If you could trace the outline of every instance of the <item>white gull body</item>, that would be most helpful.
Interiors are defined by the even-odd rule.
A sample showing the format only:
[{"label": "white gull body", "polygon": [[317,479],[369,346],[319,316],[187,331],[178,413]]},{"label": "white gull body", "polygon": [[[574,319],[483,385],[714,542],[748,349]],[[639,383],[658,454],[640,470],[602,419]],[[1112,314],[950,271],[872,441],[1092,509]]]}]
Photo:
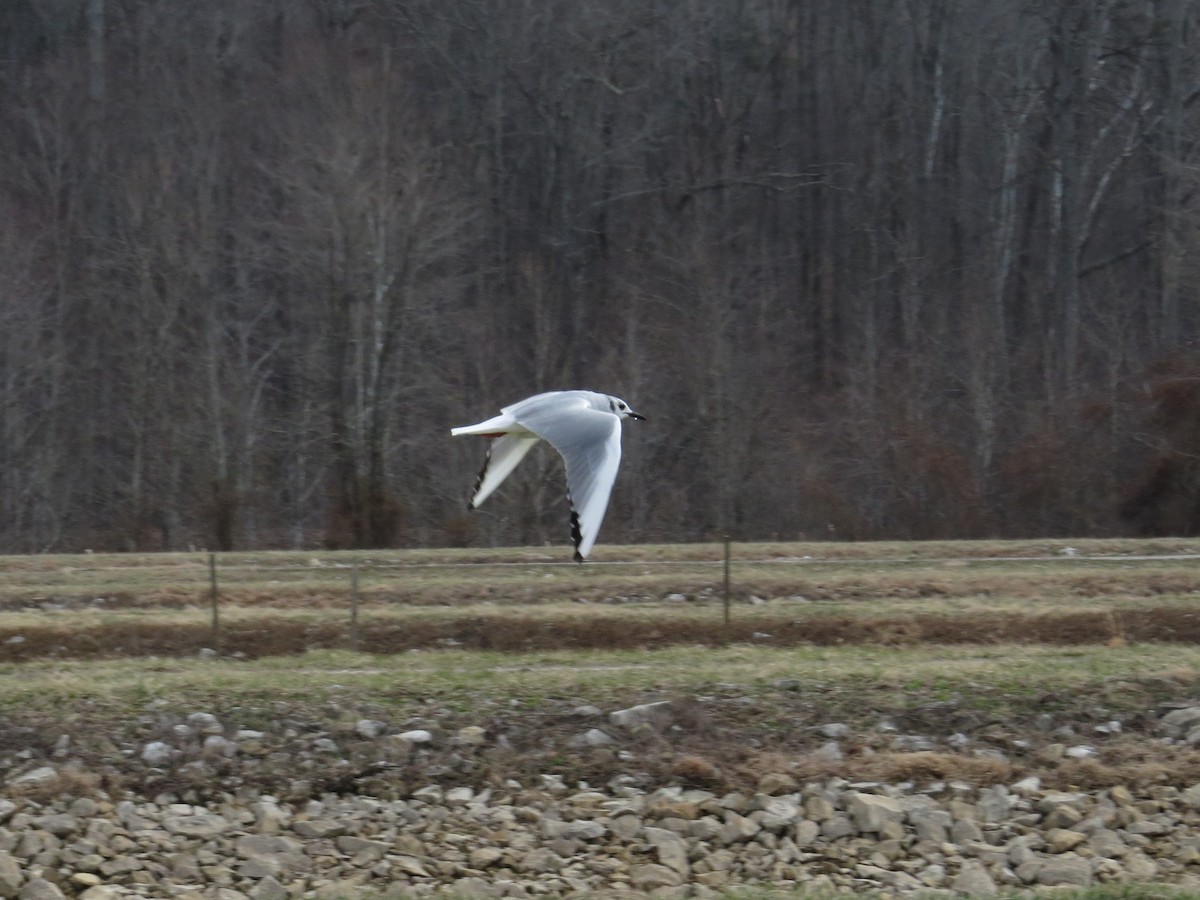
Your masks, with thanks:
[{"label": "white gull body", "polygon": [[499,415],[477,424],[453,428],[451,435],[479,435],[493,438],[468,505],[476,509],[502,483],[539,440],[545,440],[557,450],[565,462],[571,511],[570,520],[576,560],[582,561],[591,552],[603,520],[621,459],[621,423],[624,418],[644,419],[619,398],[592,391],[572,390],[542,393],[502,408]]}]

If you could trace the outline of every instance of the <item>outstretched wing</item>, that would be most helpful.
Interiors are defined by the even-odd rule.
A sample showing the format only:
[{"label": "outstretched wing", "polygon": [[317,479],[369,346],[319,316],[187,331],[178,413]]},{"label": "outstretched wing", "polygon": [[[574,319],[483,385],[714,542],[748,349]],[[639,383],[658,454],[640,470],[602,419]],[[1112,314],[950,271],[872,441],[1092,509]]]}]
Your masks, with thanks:
[{"label": "outstretched wing", "polygon": [[605,514],[621,458],[621,425],[618,416],[594,409],[582,398],[560,396],[514,410],[513,414],[519,423],[555,447],[565,462],[571,508],[572,535],[577,559],[586,558],[595,543]]},{"label": "outstretched wing", "polygon": [[489,445],[486,457],[468,504],[468,508],[477,508],[496,490],[540,439],[536,434],[524,433],[504,434],[494,439]]}]

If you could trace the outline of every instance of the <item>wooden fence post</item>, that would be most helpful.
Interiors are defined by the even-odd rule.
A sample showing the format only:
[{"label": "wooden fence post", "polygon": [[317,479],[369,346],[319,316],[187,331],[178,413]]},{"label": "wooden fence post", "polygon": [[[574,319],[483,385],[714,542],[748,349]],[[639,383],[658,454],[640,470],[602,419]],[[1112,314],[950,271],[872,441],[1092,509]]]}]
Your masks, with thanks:
[{"label": "wooden fence post", "polygon": [[731,541],[727,534],[724,543],[724,562],[723,595],[724,624],[727,629],[730,624],[730,577],[731,555]]},{"label": "wooden fence post", "polygon": [[212,648],[218,657],[221,653],[221,639],[219,621],[219,595],[216,564],[215,559],[215,553],[210,552],[209,556],[211,607],[211,636]]},{"label": "wooden fence post", "polygon": [[352,565],[351,604],[351,622],[350,627],[351,649],[355,652],[359,651],[358,609],[359,603],[359,570],[357,560]]}]

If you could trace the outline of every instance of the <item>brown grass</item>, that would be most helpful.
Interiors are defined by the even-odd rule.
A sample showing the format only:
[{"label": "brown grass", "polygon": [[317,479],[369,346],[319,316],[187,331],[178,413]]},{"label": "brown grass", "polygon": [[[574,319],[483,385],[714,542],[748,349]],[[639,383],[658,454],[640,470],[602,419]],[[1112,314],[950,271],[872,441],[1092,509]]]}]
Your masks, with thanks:
[{"label": "brown grass", "polygon": [[[13,721],[0,730],[0,752],[29,746],[26,722],[45,728],[35,743],[50,751],[64,713],[88,718],[97,735],[134,720],[149,696],[185,697],[215,711],[285,698],[325,729],[329,707],[345,716],[353,695],[384,708],[361,709],[368,716],[425,717],[433,699],[450,733],[456,724],[483,724],[512,741],[480,750],[479,772],[531,780],[548,771],[601,785],[624,765],[610,748],[574,748],[570,742],[587,725],[565,713],[582,698],[606,709],[671,697],[678,727],[621,734],[641,773],[716,791],[751,788],[768,771],[795,777],[1005,783],[1034,770],[1052,787],[1200,782],[1200,754],[1153,740],[1158,705],[1194,698],[1197,677],[1191,644],[1200,644],[1200,564],[1193,560],[1078,559],[1060,554],[1067,541],[915,544],[738,545],[731,626],[722,624],[719,545],[601,549],[598,565],[564,565],[557,550],[224,555],[221,573],[221,652],[264,661],[245,665],[182,659],[211,644],[205,564],[195,556],[0,558],[0,664],[9,664]],[[960,731],[1009,754],[1009,762],[952,752],[900,753],[876,726],[884,716],[907,733],[945,736]],[[1044,745],[1056,739],[1031,727],[1043,712],[1102,749],[1094,760],[1052,760],[1012,749],[1017,734]],[[282,658],[307,651],[349,648],[349,563],[362,566],[359,650],[380,656],[419,650],[459,651],[368,662],[352,654],[312,654],[301,665]],[[1083,553],[1196,553],[1200,542],[1072,542]],[[853,728],[836,760],[817,751],[825,741],[813,727],[835,720]],[[347,790],[372,777],[401,792],[405,777],[357,771],[312,783]],[[1099,705],[1126,725],[1124,735],[1094,736]],[[11,664],[46,659],[97,662],[20,666]],[[333,681],[354,686],[331,703]],[[101,671],[122,685],[95,688]],[[43,797],[73,786],[31,787]]]},{"label": "brown grass", "polygon": [[[882,646],[1031,644],[1119,646],[1129,642],[1200,643],[1200,612],[1172,607],[1047,614],[969,612],[866,617],[844,615],[798,618],[760,616],[748,621],[735,620],[727,627],[716,617],[681,616],[649,618],[638,615],[568,616],[478,615],[458,618],[366,620],[359,624],[360,650],[378,655],[418,649],[449,649],[509,651],[650,649],[679,645],[715,646],[730,643],[790,646],[878,645]],[[141,619],[0,627],[0,663],[44,657],[71,658],[191,655],[214,644],[210,625],[205,621],[171,622]],[[240,617],[221,626],[221,652],[254,658],[349,646],[349,625],[345,620],[268,617]]]}]

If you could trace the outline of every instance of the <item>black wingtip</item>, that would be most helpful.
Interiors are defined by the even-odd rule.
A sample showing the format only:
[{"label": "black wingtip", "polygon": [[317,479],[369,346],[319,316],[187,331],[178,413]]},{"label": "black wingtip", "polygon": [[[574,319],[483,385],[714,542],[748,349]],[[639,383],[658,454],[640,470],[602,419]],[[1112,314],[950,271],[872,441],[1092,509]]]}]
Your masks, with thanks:
[{"label": "black wingtip", "polygon": [[570,523],[571,535],[575,549],[574,558],[576,562],[582,562],[584,558],[579,551],[579,547],[582,541],[582,536],[578,514],[572,505],[570,516]]},{"label": "black wingtip", "polygon": [[470,495],[467,500],[467,509],[469,511],[475,508],[474,500],[478,493],[486,476],[490,462],[492,453],[492,444],[489,444],[484,461],[476,479],[475,484]]}]

